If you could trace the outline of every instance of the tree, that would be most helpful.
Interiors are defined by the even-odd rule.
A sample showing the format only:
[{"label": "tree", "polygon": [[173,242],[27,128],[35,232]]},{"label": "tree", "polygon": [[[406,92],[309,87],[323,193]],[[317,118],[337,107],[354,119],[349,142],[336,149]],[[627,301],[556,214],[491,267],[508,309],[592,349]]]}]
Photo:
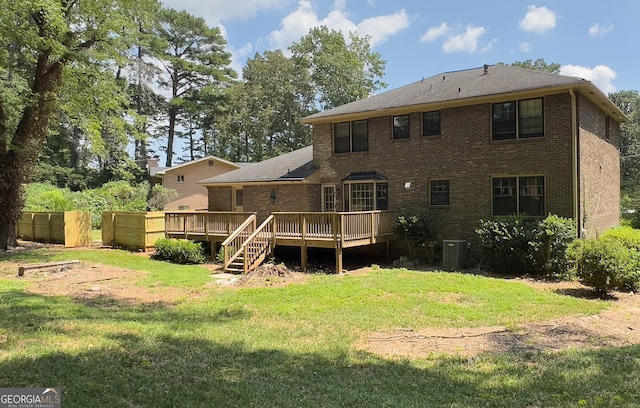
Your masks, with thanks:
[{"label": "tree", "polygon": [[185,100],[189,95],[193,96],[197,90],[213,84],[223,86],[231,82],[236,75],[230,67],[230,54],[224,50],[226,43],[219,28],[209,28],[204,19],[195,17],[184,11],[178,11],[171,9],[164,9],[160,15],[160,25],[157,30],[158,39],[154,45],[154,54],[161,62],[167,77],[160,81],[160,85],[170,91],[170,97],[168,111],[168,136],[166,148],[166,166],[171,167],[174,153],[173,149],[177,120],[184,110]]},{"label": "tree", "polygon": [[[559,74],[561,66],[559,63],[555,63],[547,64],[543,58],[539,58],[533,61],[531,59],[523,61],[517,61],[511,64],[511,66],[535,70],[545,72]],[[499,64],[507,65],[503,63]]]},{"label": "tree", "polygon": [[640,94],[634,90],[632,91],[620,91],[610,94],[609,97],[629,118],[631,122],[621,125],[620,149],[621,157],[621,178],[622,196],[628,200],[634,209],[640,209]]},{"label": "tree", "polygon": [[287,58],[281,50],[267,51],[262,55],[258,54],[248,60],[243,71],[244,82],[235,88],[229,113],[234,116],[229,123],[230,127],[227,133],[238,139],[236,144],[243,146],[239,159],[250,161],[259,161],[306,146],[311,143],[311,129],[300,122],[302,118],[314,112],[314,101],[315,95],[308,70],[296,64],[291,58]]},{"label": "tree", "polygon": [[[0,66],[5,67],[0,86],[0,209],[0,250],[6,250],[8,245],[14,241],[12,235],[22,210],[22,186],[29,178],[47,137],[51,122],[60,107],[58,95],[65,80],[65,68],[102,61],[118,60],[131,45],[128,40],[135,29],[134,13],[145,5],[155,4],[154,0],[102,0],[84,1],[62,0],[42,0],[37,2],[4,2],[0,13]],[[6,89],[13,86],[18,75],[27,84],[25,92],[15,101]]]},{"label": "tree", "polygon": [[309,70],[312,81],[316,89],[318,102],[323,109],[328,109],[366,97],[378,90],[387,86],[382,80],[386,63],[378,52],[371,52],[369,36],[360,37],[355,33],[350,33],[348,42],[344,37],[342,33],[323,26],[310,29],[310,32],[290,47],[295,63]]}]

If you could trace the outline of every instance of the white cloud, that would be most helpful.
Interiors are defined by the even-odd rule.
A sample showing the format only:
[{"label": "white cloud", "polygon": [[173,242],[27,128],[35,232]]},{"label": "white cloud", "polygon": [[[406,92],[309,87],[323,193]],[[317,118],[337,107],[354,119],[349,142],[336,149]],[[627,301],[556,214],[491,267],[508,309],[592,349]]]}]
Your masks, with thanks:
[{"label": "white cloud", "polygon": [[565,65],[560,68],[560,74],[579,77],[583,78],[592,82],[602,90],[606,94],[616,91],[616,87],[611,82],[616,78],[617,74],[614,70],[607,66],[603,65],[598,65],[593,68],[573,65]]},{"label": "white cloud", "polygon": [[410,20],[405,10],[401,10],[401,11],[388,15],[374,17],[364,20],[357,25],[358,33],[362,36],[367,35],[371,36],[371,46],[373,47],[387,40],[391,36],[409,27],[410,23]]},{"label": "white cloud", "polygon": [[194,15],[205,18],[208,24],[212,26],[216,26],[222,21],[234,19],[248,19],[255,16],[260,11],[275,9],[281,9],[289,3],[289,0],[209,0],[205,1],[201,0],[162,0],[163,6],[180,10],[185,10]]},{"label": "white cloud", "polygon": [[612,30],[613,30],[614,26],[613,25],[603,26],[602,26],[598,23],[594,23],[589,29],[588,31],[590,36],[593,37],[600,37],[604,36]]},{"label": "white cloud", "polygon": [[442,36],[447,34],[450,30],[448,24],[444,21],[440,26],[434,27],[429,28],[428,30],[420,39],[421,42],[429,42],[433,41]]},{"label": "white cloud", "polygon": [[323,25],[331,29],[342,32],[346,36],[350,32],[357,32],[362,36],[367,35],[371,36],[371,45],[374,46],[385,41],[391,36],[410,26],[410,21],[405,9],[393,14],[373,17],[365,20],[357,24],[350,19],[345,11],[345,0],[336,0],[332,11],[324,18],[320,19],[309,0],[299,0],[298,8],[282,19],[279,30],[272,31],[269,36],[269,41],[273,47],[285,50],[290,45],[308,33],[311,28]]},{"label": "white cloud", "polygon": [[519,42],[519,50],[524,53],[527,53],[531,51],[531,49],[532,49],[530,44],[525,42],[521,42],[520,44]]},{"label": "white cloud", "polygon": [[525,31],[539,33],[537,34],[542,34],[549,30],[553,29],[556,25],[557,16],[554,12],[544,7],[538,7],[534,6],[528,6],[528,11],[523,20],[520,21],[520,28]]},{"label": "white cloud", "polygon": [[477,49],[480,37],[486,33],[486,29],[483,27],[467,26],[464,33],[463,33],[448,37],[444,42],[442,47],[445,52],[449,53],[466,51],[469,52],[475,52]]},{"label": "white cloud", "polygon": [[238,77],[241,78],[242,76],[242,71],[246,58],[253,57],[252,52],[254,52],[254,46],[250,43],[248,43],[239,49],[235,49],[231,46],[227,46],[228,50],[231,54],[232,58],[230,66],[238,73]]}]

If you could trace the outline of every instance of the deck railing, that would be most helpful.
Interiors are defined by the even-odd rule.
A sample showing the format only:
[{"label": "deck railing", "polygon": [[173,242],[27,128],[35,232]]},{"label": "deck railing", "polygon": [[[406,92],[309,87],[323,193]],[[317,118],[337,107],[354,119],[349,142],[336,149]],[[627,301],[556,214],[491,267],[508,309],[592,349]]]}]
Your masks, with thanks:
[{"label": "deck railing", "polygon": [[[363,212],[273,212],[273,227],[272,234],[275,240],[304,242],[313,240],[319,242],[324,241],[327,245],[331,241],[339,242],[341,246],[358,245],[364,245],[368,243],[375,243],[378,238],[393,236],[393,225],[395,213],[391,211],[367,211]],[[254,213],[218,212],[166,212],[166,232],[170,235],[188,236],[193,235],[214,236],[227,238]],[[248,237],[255,229],[255,224],[254,228],[245,232],[244,238]],[[243,241],[233,244],[237,250]]]},{"label": "deck railing", "polygon": [[344,243],[366,239],[373,241],[379,237],[393,234],[393,221],[396,213],[389,211],[367,211],[365,212],[334,212],[330,213],[306,212],[279,212],[273,213],[275,220],[275,233],[276,239],[327,240],[335,240]]},{"label": "deck railing", "polygon": [[255,213],[237,212],[222,212],[181,211],[177,212],[165,212],[165,229],[167,234],[174,235],[183,235],[186,237],[190,235],[197,235],[227,237],[234,231],[251,215],[255,215]]}]

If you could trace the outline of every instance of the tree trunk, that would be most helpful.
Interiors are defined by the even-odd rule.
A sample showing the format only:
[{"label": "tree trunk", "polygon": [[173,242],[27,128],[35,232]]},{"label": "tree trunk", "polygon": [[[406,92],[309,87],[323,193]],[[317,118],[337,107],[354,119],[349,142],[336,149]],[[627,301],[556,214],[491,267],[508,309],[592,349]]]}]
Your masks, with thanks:
[{"label": "tree trunk", "polygon": [[5,143],[0,150],[0,210],[0,251],[6,251],[12,238],[11,244],[15,244],[15,227],[21,216],[23,206],[22,187],[28,180],[33,170],[34,165],[46,140],[50,119],[56,107],[57,95],[61,82],[63,63],[59,62],[49,62],[51,51],[43,51],[38,57],[31,91],[33,95],[32,104],[24,108],[20,121],[13,136],[8,139],[5,134],[3,140],[10,139],[8,150]]},{"label": "tree trunk", "polygon": [[177,113],[177,108],[172,105],[169,109],[169,121],[168,136],[166,154],[166,167],[171,167],[172,163],[173,149],[175,130],[176,119]]}]

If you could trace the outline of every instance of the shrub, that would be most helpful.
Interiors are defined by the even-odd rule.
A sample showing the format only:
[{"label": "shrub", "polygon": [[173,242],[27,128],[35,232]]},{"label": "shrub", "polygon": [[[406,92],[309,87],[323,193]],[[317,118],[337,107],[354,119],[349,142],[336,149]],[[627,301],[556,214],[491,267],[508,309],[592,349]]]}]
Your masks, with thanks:
[{"label": "shrub", "polygon": [[430,241],[434,240],[437,235],[437,220],[434,214],[430,212],[427,208],[422,207],[418,208],[408,209],[403,210],[398,213],[394,222],[394,233],[400,238],[404,239],[407,244],[411,258],[416,258],[416,248],[420,246],[424,246]]},{"label": "shrub", "polygon": [[634,268],[637,264],[629,249],[624,246],[620,241],[613,239],[601,238],[597,239],[591,239],[577,240],[568,247],[567,256],[574,262],[578,279],[585,285],[592,287],[599,296],[603,297],[611,290],[623,288]]},{"label": "shrub", "polygon": [[536,266],[540,268],[547,277],[551,277],[557,279],[573,279],[571,264],[566,256],[566,251],[569,245],[575,240],[576,236],[575,226],[572,219],[560,217],[556,215],[551,214],[538,223],[533,234],[533,238],[529,243],[532,250],[531,256]]},{"label": "shrub", "polygon": [[640,287],[640,230],[629,227],[619,227],[608,231],[600,238],[604,240],[611,240],[619,242],[627,251],[630,258],[629,270],[625,274],[623,285],[623,288],[637,292]]},{"label": "shrub", "polygon": [[202,248],[200,244],[192,241],[166,238],[160,238],[154,243],[155,249],[154,259],[162,260],[180,264],[199,264],[205,261]]},{"label": "shrub", "polygon": [[479,235],[480,241],[479,246],[484,260],[486,260],[492,269],[498,271],[512,271],[530,268],[528,262],[531,258],[530,253],[531,248],[530,243],[534,236],[537,222],[524,216],[517,215],[515,216],[501,216],[491,220],[480,220],[480,227],[475,231]]}]

